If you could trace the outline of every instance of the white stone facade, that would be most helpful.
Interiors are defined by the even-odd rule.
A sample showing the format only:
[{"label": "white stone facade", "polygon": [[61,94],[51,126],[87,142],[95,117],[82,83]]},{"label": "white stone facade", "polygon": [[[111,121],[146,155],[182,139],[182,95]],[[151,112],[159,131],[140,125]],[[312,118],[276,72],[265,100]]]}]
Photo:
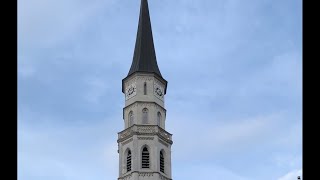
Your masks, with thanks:
[{"label": "white stone facade", "polygon": [[[152,73],[142,73],[138,72],[123,80],[123,90],[125,94],[125,106],[123,110],[124,130],[118,133],[119,172],[119,180],[171,180],[172,175],[171,170],[171,155],[172,135],[165,131],[165,127],[166,111],[164,107],[164,97],[167,83],[163,81],[163,79]],[[144,147],[147,148],[149,155],[149,168],[142,168],[142,152]],[[160,164],[160,151],[163,155],[163,164],[164,172],[161,172]],[[128,172],[128,162],[131,165]],[[128,156],[132,158],[127,157],[129,151],[132,153]]]}]

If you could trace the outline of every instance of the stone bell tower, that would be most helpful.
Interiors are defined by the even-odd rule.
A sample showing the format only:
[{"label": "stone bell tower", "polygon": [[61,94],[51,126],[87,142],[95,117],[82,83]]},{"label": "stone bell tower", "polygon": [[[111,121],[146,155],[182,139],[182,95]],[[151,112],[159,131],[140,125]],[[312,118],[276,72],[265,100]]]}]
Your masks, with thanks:
[{"label": "stone bell tower", "polygon": [[166,93],[167,86],[167,82],[162,76],[158,67],[156,57],[153,40],[151,25],[147,0],[141,0],[140,12],[138,29],[133,59],[131,67],[127,76],[122,81],[122,91],[125,95],[125,106],[123,110],[124,130],[118,133],[119,172],[119,176],[118,180],[171,180],[171,155],[172,135],[165,130],[166,114],[166,110],[164,104],[164,97]]}]

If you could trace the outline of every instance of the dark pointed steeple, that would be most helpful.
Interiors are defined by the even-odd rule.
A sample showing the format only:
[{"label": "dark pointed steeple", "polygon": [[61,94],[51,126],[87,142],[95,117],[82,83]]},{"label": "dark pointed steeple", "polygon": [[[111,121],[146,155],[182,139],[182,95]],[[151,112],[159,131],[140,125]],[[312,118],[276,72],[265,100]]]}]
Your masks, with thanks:
[{"label": "dark pointed steeple", "polygon": [[149,72],[154,73],[161,77],[162,77],[159,69],[157,63],[154,45],[153,40],[152,31],[149,13],[148,4],[147,0],[141,0],[140,14],[139,18],[139,22],[136,41],[133,59],[131,67],[128,76],[134,73],[135,72]]}]

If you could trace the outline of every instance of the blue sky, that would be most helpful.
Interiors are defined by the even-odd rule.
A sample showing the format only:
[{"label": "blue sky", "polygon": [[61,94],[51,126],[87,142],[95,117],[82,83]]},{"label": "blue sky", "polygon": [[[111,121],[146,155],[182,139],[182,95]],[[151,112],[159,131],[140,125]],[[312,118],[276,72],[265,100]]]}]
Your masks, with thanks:
[{"label": "blue sky", "polygon": [[[166,130],[173,134],[172,159],[173,180],[219,179],[228,180],[296,180],[296,176],[302,174],[302,0],[149,0],[149,7],[158,64],[163,76],[168,82],[165,106],[167,110]],[[117,132],[123,131],[122,109],[124,105],[124,96],[121,91],[121,81],[128,73],[132,60],[138,23],[140,0],[18,0],[18,180],[115,180],[118,176]]]}]

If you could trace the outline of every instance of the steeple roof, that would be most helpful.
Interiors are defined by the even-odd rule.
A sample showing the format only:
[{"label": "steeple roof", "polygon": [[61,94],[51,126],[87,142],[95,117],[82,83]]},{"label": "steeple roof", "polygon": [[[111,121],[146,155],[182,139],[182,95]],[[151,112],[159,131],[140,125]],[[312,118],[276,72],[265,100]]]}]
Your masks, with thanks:
[{"label": "steeple roof", "polygon": [[136,41],[133,59],[131,67],[129,71],[128,76],[136,72],[149,72],[154,73],[161,77],[163,77],[162,76],[158,67],[156,57],[154,45],[153,40],[152,31],[149,12],[147,0],[141,0],[140,14],[139,18],[139,22]]}]

